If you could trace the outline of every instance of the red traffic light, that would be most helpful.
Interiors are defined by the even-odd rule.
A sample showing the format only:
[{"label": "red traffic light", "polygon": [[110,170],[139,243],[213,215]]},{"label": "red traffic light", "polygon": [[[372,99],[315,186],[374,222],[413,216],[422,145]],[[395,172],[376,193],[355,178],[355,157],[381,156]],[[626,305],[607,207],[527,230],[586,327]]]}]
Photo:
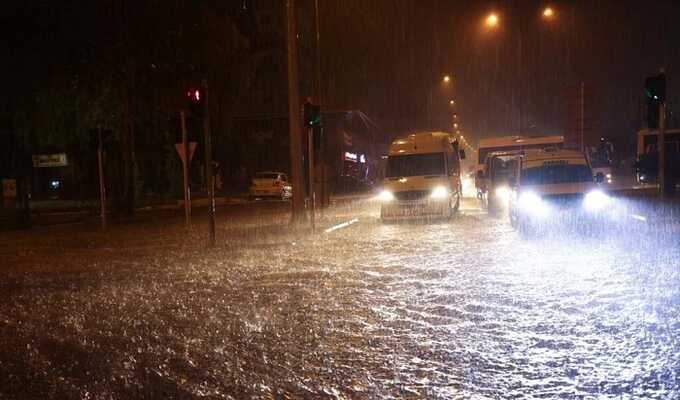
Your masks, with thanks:
[{"label": "red traffic light", "polygon": [[186,94],[187,98],[193,102],[199,103],[202,99],[202,95],[200,90],[198,89],[189,89]]}]

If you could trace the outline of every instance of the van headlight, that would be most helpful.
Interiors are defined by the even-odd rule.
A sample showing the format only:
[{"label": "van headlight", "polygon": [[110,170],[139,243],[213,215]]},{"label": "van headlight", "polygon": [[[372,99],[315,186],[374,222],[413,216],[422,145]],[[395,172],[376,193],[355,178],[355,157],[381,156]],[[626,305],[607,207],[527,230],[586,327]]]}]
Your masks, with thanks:
[{"label": "van headlight", "polygon": [[511,192],[509,187],[505,186],[501,186],[495,189],[495,193],[496,197],[500,199],[503,203],[507,203],[510,197]]},{"label": "van headlight", "polygon": [[517,201],[520,209],[526,213],[540,217],[544,217],[548,215],[549,211],[549,207],[542,199],[539,195],[533,192],[522,192]]},{"label": "van headlight", "polygon": [[383,190],[376,198],[377,200],[385,202],[388,202],[394,199],[394,197],[393,193],[387,190]]},{"label": "van headlight", "polygon": [[606,194],[599,190],[593,190],[586,194],[583,203],[584,208],[588,211],[593,212],[600,211],[610,205],[611,199]]},{"label": "van headlight", "polygon": [[431,194],[431,198],[436,199],[441,199],[445,198],[449,195],[449,191],[443,186],[437,186],[432,190]]}]

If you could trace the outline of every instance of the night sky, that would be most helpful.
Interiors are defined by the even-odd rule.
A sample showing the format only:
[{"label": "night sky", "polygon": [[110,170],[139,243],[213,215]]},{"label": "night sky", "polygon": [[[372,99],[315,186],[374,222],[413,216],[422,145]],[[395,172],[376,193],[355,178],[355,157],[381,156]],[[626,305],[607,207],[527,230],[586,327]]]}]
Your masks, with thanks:
[{"label": "night sky", "polygon": [[[464,133],[473,139],[517,132],[521,107],[525,134],[564,134],[569,126],[569,104],[575,102],[574,90],[582,81],[586,90],[585,108],[590,142],[607,135],[620,150],[632,151],[634,132],[640,127],[643,78],[664,68],[668,76],[670,110],[676,109],[680,91],[675,76],[680,60],[680,3],[672,1],[582,1],[549,3],[557,13],[552,21],[541,20],[541,11],[548,3],[536,1],[504,1],[320,0],[321,22],[322,89],[325,109],[362,109],[384,130],[385,139],[427,126],[426,111],[431,89],[434,128],[449,129],[453,111],[459,113]],[[77,77],[89,76],[94,85],[81,91],[102,92],[95,84],[106,80],[92,73],[112,64],[119,67],[112,76],[128,79],[133,70],[135,90],[141,85],[157,94],[151,99],[133,98],[132,109],[145,114],[160,108],[171,114],[177,107],[162,90],[178,92],[206,67],[218,82],[216,93],[220,113],[226,122],[215,121],[215,131],[228,130],[230,115],[285,113],[284,3],[270,0],[190,1],[155,1],[133,2],[108,0],[100,2],[25,2],[7,6],[2,18],[5,61],[2,71],[4,92],[50,102],[42,92]],[[300,60],[302,96],[310,95],[312,63],[313,0],[298,0]],[[51,119],[61,111],[39,112],[43,127],[31,127],[34,133],[53,130]],[[498,12],[500,24],[494,32],[484,28],[483,20],[490,11]],[[446,73],[454,78],[451,86],[443,88],[440,79]],[[12,108],[32,107],[30,102],[16,100]],[[448,100],[455,99],[456,108],[449,107]]]},{"label": "night sky", "polygon": [[[436,86],[434,103],[438,107],[438,127],[448,127],[450,110],[445,103],[449,97],[455,98],[465,132],[475,138],[518,132],[519,98],[523,99],[524,131],[531,134],[563,134],[568,128],[569,101],[574,102],[573,88],[583,82],[586,89],[585,106],[592,141],[603,135],[609,137],[623,150],[632,150],[634,131],[640,127],[640,106],[644,78],[664,67],[668,76],[670,108],[677,104],[678,92],[674,73],[680,60],[679,30],[680,4],[672,1],[590,1],[549,3],[557,14],[550,23],[541,19],[541,11],[548,3],[533,1],[477,2],[433,1],[413,2],[408,1],[336,2],[321,1],[325,8],[323,30],[325,41],[324,69],[329,74],[328,97],[357,104],[385,120],[398,119],[398,125],[412,127],[422,126],[428,85],[436,85],[443,72],[454,76],[454,88],[446,90]],[[500,28],[491,32],[483,27],[483,20],[491,9],[500,16]],[[356,49],[356,56],[346,62],[329,48],[337,44]],[[356,35],[363,39],[357,42],[346,39]],[[359,85],[349,83],[357,78]]]}]

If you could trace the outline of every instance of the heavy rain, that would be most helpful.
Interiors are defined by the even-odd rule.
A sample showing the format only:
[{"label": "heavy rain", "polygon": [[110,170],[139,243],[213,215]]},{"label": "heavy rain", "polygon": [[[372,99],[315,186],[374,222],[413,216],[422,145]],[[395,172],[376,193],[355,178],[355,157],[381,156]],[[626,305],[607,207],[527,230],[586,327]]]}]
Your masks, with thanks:
[{"label": "heavy rain", "polygon": [[679,5],[666,1],[581,3],[327,0],[164,2],[107,0],[94,3],[12,2],[0,17],[7,61],[0,69],[4,91],[0,102],[0,399],[679,399],[680,393],[680,127],[675,107],[679,100],[676,76]]}]

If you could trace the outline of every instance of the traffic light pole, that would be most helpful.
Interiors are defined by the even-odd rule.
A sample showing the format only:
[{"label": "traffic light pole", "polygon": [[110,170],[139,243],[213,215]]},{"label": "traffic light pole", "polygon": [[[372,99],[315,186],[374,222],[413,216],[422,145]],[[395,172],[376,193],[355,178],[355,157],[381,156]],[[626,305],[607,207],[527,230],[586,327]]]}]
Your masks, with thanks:
[{"label": "traffic light pole", "polygon": [[190,229],[191,225],[191,199],[189,181],[190,153],[187,135],[186,126],[185,111],[181,109],[180,114],[183,151],[184,155],[183,162],[183,179],[184,197],[185,219],[185,224],[187,229]]},{"label": "traffic light pole", "polygon": [[[320,114],[323,107],[323,101],[321,93],[321,66],[320,43],[320,17],[319,0],[315,0],[314,4],[315,14],[315,26],[316,34],[315,40],[315,56],[316,60],[314,86],[314,97],[315,101],[319,106],[319,112]],[[323,216],[323,210],[326,205],[327,188],[326,185],[326,170],[324,152],[323,127],[320,127],[318,154],[320,169],[320,176],[319,178],[321,183],[319,187],[321,216]]]},{"label": "traffic light pole", "polygon": [[98,160],[99,185],[100,193],[100,209],[101,225],[104,230],[107,228],[106,207],[106,191],[104,171],[103,164],[103,149],[102,130],[101,126],[98,126],[98,148],[97,152]]},{"label": "traffic light pole", "polygon": [[208,84],[205,78],[202,83],[204,90],[204,110],[203,121],[205,148],[206,183],[208,198],[209,246],[212,247],[215,245],[215,212],[214,183],[212,160],[212,150],[209,111],[209,97]]},{"label": "traffic light pole", "polygon": [[666,172],[666,145],[665,141],[666,119],[666,103],[662,102],[659,106],[659,114],[658,137],[657,146],[659,154],[658,161],[659,161],[658,170],[659,194],[662,199],[666,197],[671,193],[668,183]]},{"label": "traffic light pole", "polygon": [[297,223],[304,219],[304,195],[305,189],[303,176],[302,157],[302,132],[300,120],[301,116],[298,83],[296,33],[295,4],[295,0],[287,0],[286,4],[287,22],[287,70],[288,92],[288,108],[291,172],[293,192],[292,199],[292,222]]},{"label": "traffic light pole", "polygon": [[313,128],[309,126],[308,131],[308,152],[309,174],[309,183],[310,191],[309,189],[310,209],[310,217],[312,232],[316,231],[315,230],[315,219],[316,207],[315,200],[314,173],[314,156],[313,152],[314,146]]}]

